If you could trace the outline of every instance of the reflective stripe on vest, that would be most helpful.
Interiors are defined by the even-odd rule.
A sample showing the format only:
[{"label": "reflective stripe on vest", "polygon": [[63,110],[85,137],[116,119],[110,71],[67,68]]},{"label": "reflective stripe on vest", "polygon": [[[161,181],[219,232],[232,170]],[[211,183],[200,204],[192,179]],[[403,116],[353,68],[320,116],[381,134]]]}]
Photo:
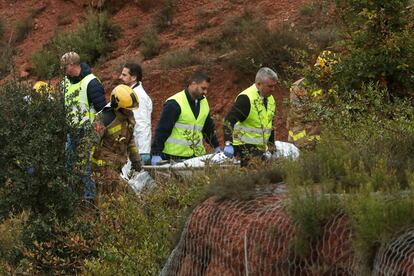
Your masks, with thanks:
[{"label": "reflective stripe on vest", "polygon": [[200,106],[200,111],[198,116],[196,119],[189,104],[185,91],[181,91],[166,100],[174,100],[179,104],[181,111],[180,115],[172,130],[171,134],[165,142],[163,153],[171,155],[183,157],[200,156],[206,153],[203,143],[202,129],[209,113],[209,107],[207,99],[205,98],[199,102]]},{"label": "reflective stripe on vest", "polygon": [[237,122],[233,129],[233,145],[253,144],[263,149],[265,148],[270,137],[273,127],[273,119],[275,115],[276,105],[273,95],[268,97],[267,110],[263,103],[263,100],[260,96],[255,84],[253,85],[242,92],[237,96],[244,95],[248,96],[250,103],[250,111],[246,119],[242,122]]},{"label": "reflective stripe on vest", "polygon": [[300,132],[294,133],[294,132],[290,130],[289,133],[289,137],[291,137],[293,142],[296,142],[302,139],[306,138],[307,141],[320,140],[320,135],[307,135],[307,134],[306,130],[298,131]]},{"label": "reflective stripe on vest", "polygon": [[88,85],[92,80],[97,78],[93,74],[89,74],[83,78],[79,83],[72,84],[66,76],[63,82],[64,88],[65,102],[65,106],[72,109],[69,113],[71,116],[72,123],[76,125],[77,124],[83,125],[87,121],[91,122],[94,120],[96,112],[93,106],[89,105],[87,94],[87,89]]}]

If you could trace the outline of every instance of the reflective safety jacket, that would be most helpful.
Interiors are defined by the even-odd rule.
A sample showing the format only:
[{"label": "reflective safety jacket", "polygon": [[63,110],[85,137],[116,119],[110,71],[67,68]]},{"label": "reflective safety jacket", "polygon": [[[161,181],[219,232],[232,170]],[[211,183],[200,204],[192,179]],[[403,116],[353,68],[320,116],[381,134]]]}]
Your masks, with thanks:
[{"label": "reflective safety jacket", "polygon": [[247,95],[250,101],[250,111],[247,117],[244,121],[235,123],[233,130],[233,145],[252,144],[263,150],[267,148],[266,147],[273,129],[273,121],[276,110],[276,104],[273,96],[267,97],[267,110],[264,104],[264,98],[260,96],[260,94],[255,84],[254,84],[242,92],[238,95]]},{"label": "reflective safety jacket", "polygon": [[63,82],[64,87],[65,105],[67,108],[72,109],[69,113],[73,124],[78,124],[83,125],[88,120],[91,124],[95,117],[96,112],[93,106],[90,105],[88,100],[87,93],[87,89],[89,82],[96,78],[94,74],[90,73],[81,80],[80,82],[72,84],[66,76]]},{"label": "reflective safety jacket", "polygon": [[[98,144],[94,149],[91,155],[91,164],[98,166],[108,166],[120,171],[127,161],[128,156],[132,163],[140,160],[138,150],[134,140],[134,134],[133,136],[135,122],[133,113],[129,110],[127,111],[127,115],[118,111],[114,111],[112,108],[107,106],[102,111],[93,125],[96,132],[99,134],[100,140]],[[106,112],[114,114],[115,118],[105,127],[104,124]]]},{"label": "reflective safety jacket", "polygon": [[196,119],[189,104],[184,90],[168,98],[167,100],[174,100],[179,104],[181,111],[180,115],[164,145],[163,153],[175,156],[186,157],[206,155],[206,151],[203,144],[203,136],[202,131],[206,120],[210,110],[207,99],[205,98],[200,101],[200,111],[198,116]]}]

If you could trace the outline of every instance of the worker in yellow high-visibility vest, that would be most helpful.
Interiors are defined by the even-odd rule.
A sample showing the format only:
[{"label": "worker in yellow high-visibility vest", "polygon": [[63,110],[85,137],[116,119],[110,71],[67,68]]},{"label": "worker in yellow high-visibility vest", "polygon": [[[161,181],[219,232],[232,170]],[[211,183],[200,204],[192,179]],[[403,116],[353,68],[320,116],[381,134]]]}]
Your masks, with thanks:
[{"label": "worker in yellow high-visibility vest", "polygon": [[[64,54],[61,58],[60,63],[61,67],[65,74],[61,89],[64,96],[68,119],[71,125],[70,132],[67,136],[66,150],[68,158],[67,166],[70,170],[75,163],[76,152],[80,147],[80,141],[84,138],[86,130],[89,129],[95,117],[95,114],[103,109],[106,104],[105,92],[101,83],[91,71],[90,67],[86,63],[82,63],[78,53],[72,51]],[[89,200],[95,198],[95,184],[91,177],[89,157],[89,153],[82,153],[86,158],[86,162],[84,175],[82,177],[85,187],[85,199]]]},{"label": "worker in yellow high-visibility vest", "polygon": [[240,157],[242,166],[246,165],[251,157],[257,157],[275,150],[273,122],[276,112],[276,103],[272,93],[275,92],[278,82],[278,74],[269,68],[263,67],[256,73],[255,83],[238,95],[234,104],[231,110],[226,117],[224,125],[224,133],[225,143],[224,154],[229,157],[236,156]]},{"label": "worker in yellow high-visibility vest", "polygon": [[153,143],[151,149],[152,156],[151,161],[152,165],[156,165],[163,160],[168,160],[187,159],[198,156],[204,155],[206,151],[203,144],[204,140],[210,144],[216,152],[221,152],[215,130],[214,123],[210,115],[210,108],[206,97],[210,81],[209,76],[203,72],[196,72],[191,77],[187,88],[168,98],[164,105],[157,127]]}]

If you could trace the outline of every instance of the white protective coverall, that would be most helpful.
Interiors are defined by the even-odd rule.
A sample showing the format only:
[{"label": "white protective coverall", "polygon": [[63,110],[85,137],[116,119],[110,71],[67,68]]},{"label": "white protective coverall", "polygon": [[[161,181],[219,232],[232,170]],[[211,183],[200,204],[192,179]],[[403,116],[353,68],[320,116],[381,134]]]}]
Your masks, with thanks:
[{"label": "white protective coverall", "polygon": [[152,105],[152,101],[144,89],[141,82],[132,85],[133,90],[137,93],[139,105],[138,109],[133,110],[134,116],[136,122],[134,131],[135,141],[138,147],[139,154],[150,154],[151,146],[151,123]]}]

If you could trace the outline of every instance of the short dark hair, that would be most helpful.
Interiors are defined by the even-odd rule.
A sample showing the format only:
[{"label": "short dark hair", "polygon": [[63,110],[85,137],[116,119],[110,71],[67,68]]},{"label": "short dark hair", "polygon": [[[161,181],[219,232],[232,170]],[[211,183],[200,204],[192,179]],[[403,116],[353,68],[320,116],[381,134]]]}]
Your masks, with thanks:
[{"label": "short dark hair", "polygon": [[140,65],[136,63],[130,62],[128,62],[122,67],[130,69],[129,70],[129,74],[132,76],[136,76],[137,82],[142,81],[142,69]]},{"label": "short dark hair", "polygon": [[211,80],[207,73],[202,71],[198,71],[194,73],[193,74],[190,78],[188,82],[189,86],[192,82],[194,82],[198,84],[204,81],[210,83]]}]

